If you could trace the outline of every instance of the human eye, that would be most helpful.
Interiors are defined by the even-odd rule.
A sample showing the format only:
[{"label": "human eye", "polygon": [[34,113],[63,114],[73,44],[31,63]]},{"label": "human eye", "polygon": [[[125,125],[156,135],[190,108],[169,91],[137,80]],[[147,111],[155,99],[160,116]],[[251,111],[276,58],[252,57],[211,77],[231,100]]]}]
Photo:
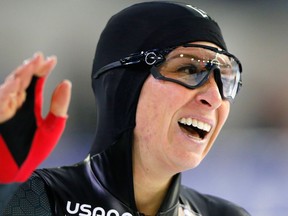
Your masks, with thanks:
[{"label": "human eye", "polygon": [[186,65],[178,68],[177,73],[177,79],[189,84],[194,85],[200,82],[207,75],[207,71],[205,68],[201,68],[196,65],[190,64],[191,65]]},{"label": "human eye", "polygon": [[199,71],[198,67],[196,65],[190,64],[188,65],[183,65],[179,66],[175,72],[188,75],[192,75],[198,73]]},{"label": "human eye", "polygon": [[161,73],[162,75],[170,78],[180,80],[184,82],[195,82],[195,80],[202,79],[202,77],[206,75],[207,71],[205,67],[205,63],[202,62],[204,61],[199,60],[193,56],[188,57],[184,55],[181,55],[174,58],[168,59],[170,60],[166,62],[165,67],[165,69],[163,66]]}]

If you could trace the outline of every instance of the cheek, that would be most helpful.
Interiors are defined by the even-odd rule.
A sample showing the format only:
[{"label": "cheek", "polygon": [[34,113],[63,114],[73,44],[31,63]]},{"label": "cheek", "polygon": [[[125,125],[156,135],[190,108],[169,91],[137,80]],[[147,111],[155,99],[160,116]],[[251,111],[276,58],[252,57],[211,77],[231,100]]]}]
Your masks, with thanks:
[{"label": "cheek", "polygon": [[136,129],[138,137],[142,137],[140,138],[145,142],[147,142],[152,139],[152,138],[159,130],[159,125],[162,124],[162,120],[161,109],[163,109],[162,104],[160,99],[161,95],[159,95],[159,91],[153,86],[153,82],[150,79],[152,78],[148,78],[144,84],[138,101],[136,116]]},{"label": "cheek", "polygon": [[221,127],[222,129],[222,127],[225,123],[229,115],[230,111],[230,103],[228,101],[224,101],[221,107],[219,108],[218,121]]},{"label": "cheek", "polygon": [[179,93],[175,93],[175,90],[167,85],[163,85],[163,81],[157,80],[150,76],[149,76],[145,83],[144,83],[138,103],[138,112],[143,112],[142,114],[150,119],[160,119],[164,120],[166,118],[163,116],[167,116],[171,115],[173,110],[175,110],[175,102],[180,98]]},{"label": "cheek", "polygon": [[144,84],[139,98],[136,116],[136,126],[139,133],[145,141],[153,142],[158,141],[158,143],[160,139],[167,139],[167,135],[171,121],[175,112],[177,109],[177,102],[180,98],[180,94],[175,92],[175,88],[169,88],[169,85],[163,85],[162,81],[156,80],[150,76]]}]

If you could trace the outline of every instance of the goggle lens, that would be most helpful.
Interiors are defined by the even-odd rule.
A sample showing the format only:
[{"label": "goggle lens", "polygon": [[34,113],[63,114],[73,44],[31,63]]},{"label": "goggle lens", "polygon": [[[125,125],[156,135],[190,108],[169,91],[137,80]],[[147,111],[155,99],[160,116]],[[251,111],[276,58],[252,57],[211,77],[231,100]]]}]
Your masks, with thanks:
[{"label": "goggle lens", "polygon": [[241,69],[239,63],[231,56],[227,55],[223,53],[225,51],[217,52],[201,47],[183,47],[174,50],[167,55],[165,61],[164,61],[158,65],[154,65],[151,69],[151,73],[156,79],[160,79],[169,81],[177,83],[191,89],[194,89],[201,86],[209,79],[209,75],[213,72],[217,72],[220,73],[222,89],[219,89],[221,94],[224,99],[233,100],[237,93],[241,84]]}]

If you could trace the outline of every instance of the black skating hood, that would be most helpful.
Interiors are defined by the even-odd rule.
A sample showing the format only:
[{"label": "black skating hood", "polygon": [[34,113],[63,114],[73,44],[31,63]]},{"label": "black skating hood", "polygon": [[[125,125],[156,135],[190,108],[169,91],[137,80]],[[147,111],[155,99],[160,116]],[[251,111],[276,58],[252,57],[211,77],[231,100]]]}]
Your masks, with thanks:
[{"label": "black skating hood", "polygon": [[[94,62],[92,76],[92,84],[96,102],[97,119],[95,139],[90,153],[91,159],[91,167],[95,176],[102,186],[118,200],[126,206],[137,211],[134,195],[132,163],[132,150],[133,130],[135,126],[135,121],[136,111],[139,95],[143,84],[150,73],[148,66],[136,65],[117,68],[112,69],[95,78],[93,78],[99,69],[106,65],[119,60],[131,54],[156,48],[165,48],[195,41],[206,41],[211,42],[226,50],[226,46],[219,27],[205,12],[196,8],[183,4],[163,2],[148,2],[137,4],[123,10],[111,18],[107,24],[100,37],[97,47]],[[180,183],[180,175],[176,175],[157,215],[176,215],[178,211]]]},{"label": "black skating hood", "polygon": [[144,51],[156,48],[165,48],[173,46],[181,45],[188,42],[201,41],[206,41],[214,43],[223,49],[227,50],[221,31],[217,23],[205,12],[189,5],[169,2],[147,2],[133,5],[121,11],[110,19],[101,35],[97,47],[93,67],[92,78],[92,85],[96,100],[97,119],[95,140],[90,153],[93,155],[102,151],[115,142],[126,130],[133,130],[135,123],[135,118],[137,103],[142,86],[150,72],[148,67],[138,66],[114,69],[107,72],[96,79],[93,76],[100,68],[112,62],[117,61],[133,53]]},{"label": "black skating hood", "polygon": [[[90,155],[83,161],[73,165],[49,169],[42,169],[35,171],[34,176],[37,181],[30,181],[22,188],[33,194],[35,187],[45,190],[43,197],[48,196],[50,208],[52,215],[85,215],[146,216],[137,209],[134,194],[132,154],[133,132],[135,125],[135,117],[138,99],[143,83],[150,73],[148,67],[139,64],[111,69],[100,75],[96,72],[104,66],[136,52],[153,48],[162,48],[179,45],[194,41],[210,41],[226,50],[219,27],[205,12],[189,6],[162,2],[151,2],[134,5],[113,16],[102,33],[96,52],[92,77],[92,82],[97,104],[97,115],[96,136]],[[213,196],[205,195],[181,185],[181,174],[174,174],[165,196],[155,216],[177,216],[181,210],[185,215],[241,216],[248,215],[244,210],[227,201]]]}]

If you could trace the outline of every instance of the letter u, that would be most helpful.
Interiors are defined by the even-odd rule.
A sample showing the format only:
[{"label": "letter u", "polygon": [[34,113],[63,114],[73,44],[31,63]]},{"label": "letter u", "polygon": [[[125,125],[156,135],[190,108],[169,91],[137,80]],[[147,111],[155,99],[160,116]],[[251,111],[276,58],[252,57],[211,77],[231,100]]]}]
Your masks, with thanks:
[{"label": "letter u", "polygon": [[71,210],[71,203],[72,202],[68,201],[66,207],[67,212],[70,214],[76,214],[79,210],[79,208],[80,204],[78,203],[76,203],[75,208],[74,210]]}]

